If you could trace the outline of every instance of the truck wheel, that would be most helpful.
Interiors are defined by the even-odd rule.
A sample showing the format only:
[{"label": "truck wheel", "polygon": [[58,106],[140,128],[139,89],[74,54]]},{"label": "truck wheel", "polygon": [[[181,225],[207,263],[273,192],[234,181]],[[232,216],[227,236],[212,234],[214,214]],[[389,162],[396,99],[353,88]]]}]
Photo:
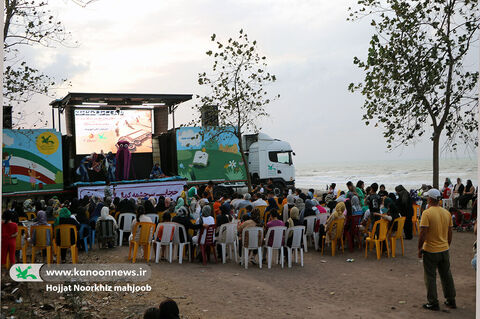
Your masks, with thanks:
[{"label": "truck wheel", "polygon": [[275,196],[278,197],[282,195],[284,191],[284,185],[280,183],[275,183],[274,186],[273,191]]}]

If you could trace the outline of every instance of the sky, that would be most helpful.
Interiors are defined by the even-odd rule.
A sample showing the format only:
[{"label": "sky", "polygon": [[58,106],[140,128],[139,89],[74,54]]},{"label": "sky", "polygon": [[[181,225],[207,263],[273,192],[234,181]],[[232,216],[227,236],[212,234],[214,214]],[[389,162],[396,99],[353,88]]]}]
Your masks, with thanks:
[{"label": "sky", "polygon": [[[69,92],[108,92],[202,94],[208,92],[197,84],[198,72],[209,72],[213,61],[204,53],[212,47],[210,37],[214,32],[221,41],[235,36],[243,28],[251,40],[257,40],[260,53],[267,57],[268,70],[277,76],[277,81],[267,86],[268,92],[282,96],[266,107],[270,117],[259,122],[262,131],[275,138],[288,141],[296,154],[295,163],[307,163],[357,160],[361,161],[378,160],[431,159],[432,145],[426,137],[415,144],[388,152],[380,127],[365,126],[361,119],[363,98],[359,93],[350,93],[347,89],[349,83],[361,81],[364,75],[352,62],[354,56],[365,57],[373,30],[367,20],[354,22],[346,21],[349,6],[355,6],[356,0],[319,0],[315,1],[297,0],[224,0],[220,1],[206,0],[189,1],[183,0],[144,0],[136,2],[121,0],[99,0],[83,8],[68,0],[50,0],[51,9],[79,44],[72,47],[38,48],[25,48],[24,54],[36,67],[59,78],[68,78],[72,85],[68,88],[60,88],[54,92],[55,98],[61,98]],[[23,109],[30,110],[44,110],[51,127],[50,97],[37,96]],[[191,108],[195,100],[181,105],[175,115],[177,124],[186,123],[194,118]],[[442,153],[443,158],[476,158],[476,154],[461,146],[457,153]],[[473,62],[478,67],[478,59]],[[33,122],[31,115],[28,122]]]}]

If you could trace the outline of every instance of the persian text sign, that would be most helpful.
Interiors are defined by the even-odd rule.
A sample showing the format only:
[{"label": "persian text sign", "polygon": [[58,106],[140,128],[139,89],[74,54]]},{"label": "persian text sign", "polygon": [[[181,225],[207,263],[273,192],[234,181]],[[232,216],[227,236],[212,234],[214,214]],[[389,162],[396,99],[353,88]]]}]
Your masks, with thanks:
[{"label": "persian text sign", "polygon": [[[122,199],[126,198],[153,197],[157,198],[160,196],[169,197],[176,200],[183,190],[183,187],[186,183],[186,181],[167,181],[165,182],[137,183],[113,185],[110,188],[114,197],[118,197]],[[104,195],[105,185],[93,185],[91,186],[78,187],[78,198],[82,198],[85,196],[96,196],[102,198],[106,195]]]}]

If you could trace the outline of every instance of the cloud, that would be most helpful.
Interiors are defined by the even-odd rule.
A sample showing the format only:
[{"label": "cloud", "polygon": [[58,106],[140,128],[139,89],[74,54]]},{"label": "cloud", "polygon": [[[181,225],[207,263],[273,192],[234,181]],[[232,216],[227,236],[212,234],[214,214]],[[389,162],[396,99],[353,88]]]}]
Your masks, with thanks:
[{"label": "cloud", "polygon": [[14,138],[5,133],[3,133],[3,142],[4,144],[9,146],[13,145],[14,141]]},{"label": "cloud", "polygon": [[202,140],[201,136],[191,129],[183,129],[178,135],[178,142],[179,142],[181,146],[191,148],[197,148],[201,146]]}]

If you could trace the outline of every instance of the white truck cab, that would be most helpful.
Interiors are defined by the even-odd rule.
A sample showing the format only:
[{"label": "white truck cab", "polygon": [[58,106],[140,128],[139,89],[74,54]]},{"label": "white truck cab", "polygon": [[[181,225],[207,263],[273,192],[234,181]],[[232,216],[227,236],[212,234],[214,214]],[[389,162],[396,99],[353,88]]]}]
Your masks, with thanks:
[{"label": "white truck cab", "polygon": [[272,138],[266,134],[261,132],[256,134],[243,135],[243,144],[247,154],[250,174],[253,184],[267,183],[269,179],[273,179],[275,195],[280,195],[285,188],[294,187],[295,177],[295,168],[293,164],[292,155],[295,155],[289,143],[287,142]]}]

